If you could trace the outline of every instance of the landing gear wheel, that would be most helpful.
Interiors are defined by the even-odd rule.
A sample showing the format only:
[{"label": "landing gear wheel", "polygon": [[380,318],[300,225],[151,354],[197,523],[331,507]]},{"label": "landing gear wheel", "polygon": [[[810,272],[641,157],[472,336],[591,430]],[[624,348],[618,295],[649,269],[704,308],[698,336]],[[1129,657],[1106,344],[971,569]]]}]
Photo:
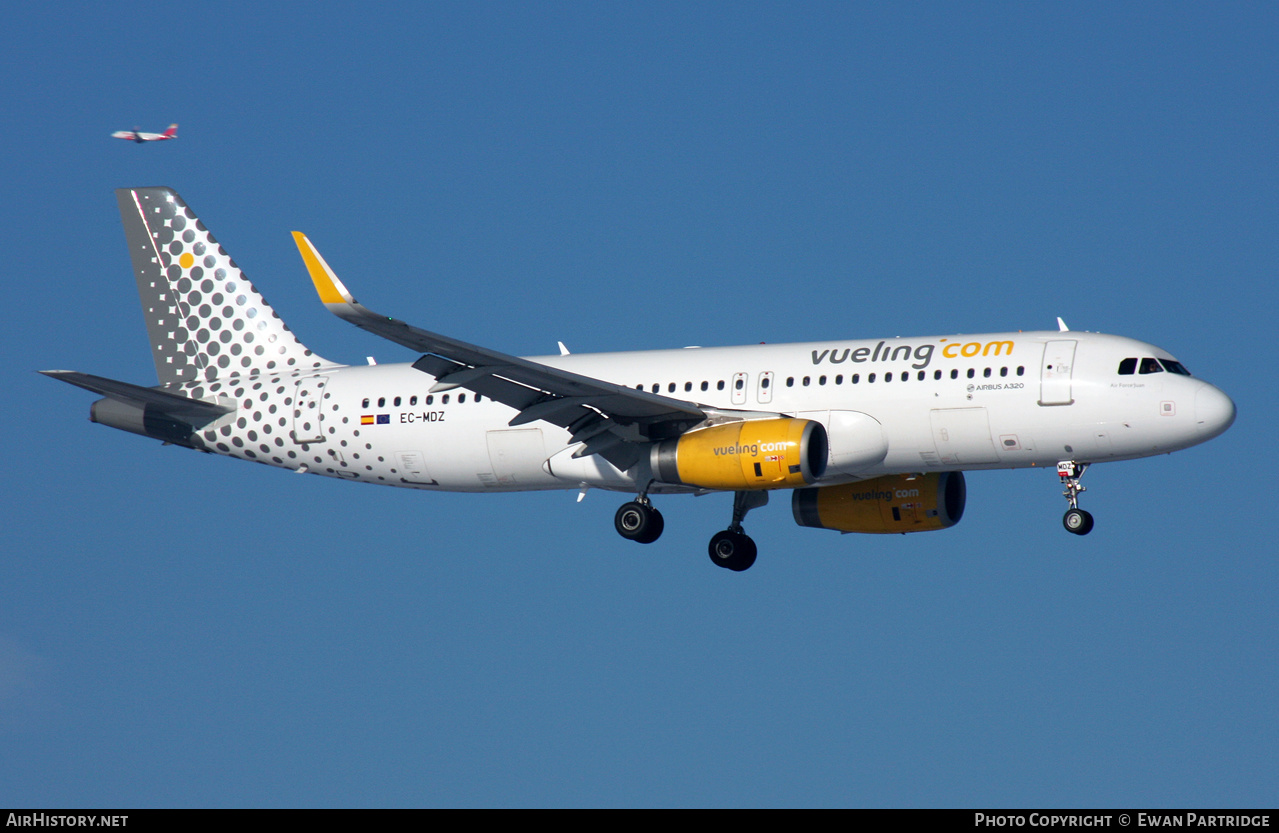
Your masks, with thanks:
[{"label": "landing gear wheel", "polygon": [[1063,525],[1067,531],[1077,535],[1086,535],[1092,530],[1094,523],[1092,515],[1088,512],[1078,508],[1078,495],[1087,489],[1079,482],[1090,464],[1068,460],[1057,463],[1057,471],[1062,484],[1066,488],[1062,495],[1068,499],[1070,507],[1063,517]]},{"label": "landing gear wheel", "polygon": [[650,506],[649,508],[650,516],[649,528],[644,535],[636,539],[639,543],[646,544],[653,543],[660,537],[664,530],[664,519],[661,513],[656,509]]},{"label": "landing gear wheel", "polygon": [[1094,525],[1093,515],[1083,509],[1073,508],[1066,512],[1063,518],[1063,524],[1066,530],[1077,535],[1086,535],[1091,531]]},{"label": "landing gear wheel", "polygon": [[615,515],[615,529],[624,538],[645,544],[655,542],[664,530],[664,520],[660,512],[648,504],[633,501],[622,505]]},{"label": "landing gear wheel", "polygon": [[711,561],[718,566],[738,572],[748,569],[755,563],[757,552],[756,546],[752,539],[743,533],[725,529],[712,537],[708,550]]}]

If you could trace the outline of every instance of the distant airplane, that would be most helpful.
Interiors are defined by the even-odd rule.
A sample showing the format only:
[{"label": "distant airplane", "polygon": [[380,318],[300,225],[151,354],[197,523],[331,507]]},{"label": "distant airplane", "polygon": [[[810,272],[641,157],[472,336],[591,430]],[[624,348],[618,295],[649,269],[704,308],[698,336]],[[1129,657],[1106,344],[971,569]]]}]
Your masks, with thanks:
[{"label": "distant airplane", "polygon": [[[368,310],[356,301],[304,234],[293,235],[323,304],[338,317],[420,355],[413,363],[343,365],[320,358],[298,340],[176,192],[153,186],[116,191],[160,384],[146,387],[72,371],[42,372],[105,397],[91,405],[91,421],[179,446],[320,476],[413,489],[476,492],[597,488],[635,495],[614,516],[621,537],[651,544],[665,527],[651,496],[719,492],[733,496],[731,524],[710,539],[710,561],[735,572],[750,568],[758,550],[741,526],[747,512],[765,505],[771,492],[787,494],[797,524],[842,532],[899,533],[944,529],[960,521],[966,502],[965,471],[1042,467],[1058,475],[1069,505],[1062,524],[1076,536],[1090,532],[1094,518],[1077,504],[1089,464],[1146,457],[1195,446],[1224,432],[1235,421],[1236,406],[1223,391],[1195,377],[1160,347],[1125,337],[1070,330],[1058,319],[1058,330],[587,354],[578,353],[522,358],[422,329]],[[533,529],[514,531],[510,550],[497,558],[517,557]],[[710,312],[707,326],[718,336],[726,325]],[[281,522],[323,523],[318,514]]]},{"label": "distant airplane", "polygon": [[177,138],[176,133],[179,124],[173,123],[162,133],[152,133],[140,132],[136,130],[128,131],[118,131],[113,133],[112,137],[142,143],[152,141],[160,141]]}]

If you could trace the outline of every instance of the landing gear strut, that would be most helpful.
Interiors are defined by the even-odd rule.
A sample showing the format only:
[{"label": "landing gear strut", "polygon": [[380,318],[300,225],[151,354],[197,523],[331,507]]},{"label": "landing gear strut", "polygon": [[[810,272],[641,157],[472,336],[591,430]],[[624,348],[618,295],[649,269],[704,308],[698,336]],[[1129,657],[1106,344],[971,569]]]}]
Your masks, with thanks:
[{"label": "landing gear strut", "polygon": [[708,549],[711,561],[718,566],[735,571],[743,571],[750,568],[756,560],[757,549],[753,540],[743,532],[741,523],[745,516],[751,509],[763,506],[768,503],[768,493],[764,491],[739,491],[734,493],[733,518],[729,528],[714,535],[711,540]]},{"label": "landing gear strut", "polygon": [[624,538],[646,544],[656,541],[664,530],[664,521],[662,515],[651,503],[645,492],[640,494],[635,501],[623,504],[616,512],[614,521],[617,532]]},{"label": "landing gear strut", "polygon": [[1058,474],[1065,489],[1063,493],[1071,506],[1063,517],[1063,525],[1067,531],[1077,535],[1086,535],[1093,529],[1094,523],[1093,516],[1088,512],[1078,507],[1078,495],[1087,489],[1079,483],[1089,464],[1072,461],[1062,461],[1057,464]]}]

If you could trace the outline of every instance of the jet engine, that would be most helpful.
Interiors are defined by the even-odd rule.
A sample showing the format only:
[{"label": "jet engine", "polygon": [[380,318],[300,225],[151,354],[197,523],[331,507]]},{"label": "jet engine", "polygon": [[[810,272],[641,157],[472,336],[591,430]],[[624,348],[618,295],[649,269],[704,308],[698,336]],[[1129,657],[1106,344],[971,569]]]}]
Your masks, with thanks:
[{"label": "jet engine", "polygon": [[739,491],[790,488],[811,484],[824,474],[828,455],[826,428],[816,421],[785,417],[734,422],[691,431],[679,437],[654,443],[650,460],[654,476],[662,482],[682,484],[706,489]]},{"label": "jet engine", "polygon": [[966,502],[966,488],[963,473],[958,471],[911,475],[891,475],[847,484],[794,490],[792,503],[794,517],[798,525],[849,532],[872,533],[900,533],[937,530],[951,527],[961,519]]}]

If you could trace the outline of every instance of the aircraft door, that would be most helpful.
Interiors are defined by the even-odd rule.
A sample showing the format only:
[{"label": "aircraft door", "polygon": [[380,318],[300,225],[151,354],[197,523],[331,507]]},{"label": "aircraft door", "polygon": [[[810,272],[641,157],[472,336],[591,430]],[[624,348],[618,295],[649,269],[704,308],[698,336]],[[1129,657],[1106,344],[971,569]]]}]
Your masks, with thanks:
[{"label": "aircraft door", "polygon": [[957,465],[997,463],[999,459],[991,437],[988,414],[985,408],[934,409],[930,413],[932,431],[936,449],[943,465]]},{"label": "aircraft door", "polygon": [[324,388],[328,380],[328,376],[311,376],[299,380],[296,385],[293,400],[293,418],[292,437],[295,442],[300,444],[324,442],[322,427],[322,402]]},{"label": "aircraft door", "polygon": [[747,397],[748,374],[743,372],[733,374],[731,383],[732,387],[731,392],[731,398],[732,404],[737,405],[745,404]]},{"label": "aircraft door", "polygon": [[757,399],[760,404],[771,404],[773,379],[774,374],[771,370],[760,373],[757,384]]},{"label": "aircraft door", "polygon": [[1048,341],[1045,345],[1041,369],[1041,394],[1038,404],[1046,406],[1051,405],[1068,405],[1073,403],[1071,384],[1074,355],[1077,343],[1075,340]]},{"label": "aircraft door", "polygon": [[543,476],[542,464],[547,457],[543,434],[540,428],[514,429],[492,430],[487,432],[488,455],[492,469],[492,483],[482,478],[486,485],[507,487],[549,479]]}]

